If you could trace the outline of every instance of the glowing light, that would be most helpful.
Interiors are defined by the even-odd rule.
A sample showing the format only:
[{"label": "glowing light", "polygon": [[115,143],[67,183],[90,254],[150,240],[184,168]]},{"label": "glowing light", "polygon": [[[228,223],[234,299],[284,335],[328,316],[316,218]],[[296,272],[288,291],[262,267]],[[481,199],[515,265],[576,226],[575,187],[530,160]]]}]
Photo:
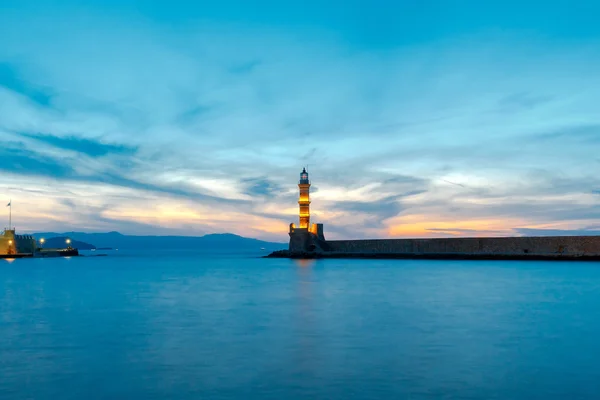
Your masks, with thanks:
[{"label": "glowing light", "polygon": [[45,243],[45,239],[43,238],[41,238],[40,241],[41,244],[44,244]]},{"label": "glowing light", "polygon": [[14,241],[10,240],[8,241],[9,245],[12,245],[13,242]]},{"label": "glowing light", "polygon": [[70,239],[66,239],[66,243],[69,244],[71,243],[71,240]]}]

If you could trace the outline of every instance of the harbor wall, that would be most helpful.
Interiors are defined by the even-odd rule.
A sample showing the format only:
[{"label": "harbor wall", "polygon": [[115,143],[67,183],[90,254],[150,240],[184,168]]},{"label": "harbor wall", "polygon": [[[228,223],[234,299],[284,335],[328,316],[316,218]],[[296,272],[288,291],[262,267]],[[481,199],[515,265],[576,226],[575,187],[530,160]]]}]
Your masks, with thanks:
[{"label": "harbor wall", "polygon": [[532,256],[567,256],[571,257],[590,256],[600,256],[600,236],[555,236],[551,237],[497,237],[475,238],[446,238],[424,239],[385,239],[363,240],[343,240],[325,241],[324,253],[365,254],[384,254],[445,255],[465,255]]}]

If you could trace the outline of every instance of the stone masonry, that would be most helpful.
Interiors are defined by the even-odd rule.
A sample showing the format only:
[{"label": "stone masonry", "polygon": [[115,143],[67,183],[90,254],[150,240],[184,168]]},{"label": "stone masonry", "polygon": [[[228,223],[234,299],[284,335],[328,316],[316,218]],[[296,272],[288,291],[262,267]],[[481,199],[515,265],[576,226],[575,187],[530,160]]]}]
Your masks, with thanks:
[{"label": "stone masonry", "polygon": [[600,256],[600,236],[555,236],[553,237],[530,237],[464,238],[409,239],[344,240],[326,241],[327,252],[340,253],[410,254],[423,255],[431,254],[442,255],[489,255],[512,256],[571,256],[575,257],[586,256]]}]

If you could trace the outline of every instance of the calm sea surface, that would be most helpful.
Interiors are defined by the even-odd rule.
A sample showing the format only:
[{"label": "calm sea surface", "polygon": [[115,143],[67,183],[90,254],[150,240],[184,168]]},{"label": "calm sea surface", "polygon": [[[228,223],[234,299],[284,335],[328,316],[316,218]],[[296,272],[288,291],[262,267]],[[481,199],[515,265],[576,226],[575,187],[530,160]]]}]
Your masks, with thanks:
[{"label": "calm sea surface", "polygon": [[141,254],[118,252],[106,257],[86,257],[63,259],[0,260],[0,399],[499,399],[600,399],[600,263],[504,262],[479,261],[325,260],[304,263],[282,259],[259,259],[247,254],[213,255],[190,252]]}]

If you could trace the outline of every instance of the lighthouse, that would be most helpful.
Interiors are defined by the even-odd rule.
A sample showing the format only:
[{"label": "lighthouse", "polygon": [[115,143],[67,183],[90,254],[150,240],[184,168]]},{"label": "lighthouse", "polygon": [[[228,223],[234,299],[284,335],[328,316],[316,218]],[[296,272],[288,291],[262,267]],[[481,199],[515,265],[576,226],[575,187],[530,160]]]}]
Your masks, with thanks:
[{"label": "lighthouse", "polygon": [[298,182],[299,194],[298,202],[299,208],[299,225],[291,223],[289,232],[290,238],[289,250],[293,252],[310,252],[321,251],[325,240],[323,233],[323,224],[319,223],[311,224],[310,217],[310,188],[311,184],[309,179],[309,175],[305,168],[303,168]]},{"label": "lighthouse", "polygon": [[311,184],[310,183],[308,173],[304,167],[300,175],[300,179],[298,184],[299,190],[299,198],[298,202],[299,206],[299,228],[304,229],[310,230],[310,197],[309,193]]}]

